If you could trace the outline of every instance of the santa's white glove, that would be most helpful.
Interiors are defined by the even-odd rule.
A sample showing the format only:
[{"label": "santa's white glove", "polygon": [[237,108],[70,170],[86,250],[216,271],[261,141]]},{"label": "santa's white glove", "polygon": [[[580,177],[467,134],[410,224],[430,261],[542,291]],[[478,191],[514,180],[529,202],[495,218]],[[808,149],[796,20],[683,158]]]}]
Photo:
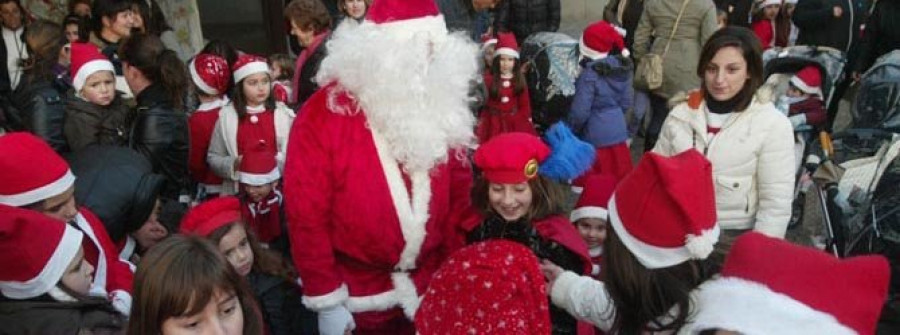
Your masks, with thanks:
[{"label": "santa's white glove", "polygon": [[789,119],[791,123],[793,128],[796,129],[798,126],[806,124],[806,115],[804,114],[797,114],[799,115],[790,116]]},{"label": "santa's white glove", "polygon": [[351,313],[343,305],[339,305],[318,312],[318,324],[319,330],[322,335],[343,335],[348,330],[352,330],[356,327]]},{"label": "santa's white glove", "polygon": [[113,307],[124,316],[128,317],[130,314],[132,302],[132,298],[130,294],[125,291],[121,290],[116,290],[109,293],[108,297]]}]

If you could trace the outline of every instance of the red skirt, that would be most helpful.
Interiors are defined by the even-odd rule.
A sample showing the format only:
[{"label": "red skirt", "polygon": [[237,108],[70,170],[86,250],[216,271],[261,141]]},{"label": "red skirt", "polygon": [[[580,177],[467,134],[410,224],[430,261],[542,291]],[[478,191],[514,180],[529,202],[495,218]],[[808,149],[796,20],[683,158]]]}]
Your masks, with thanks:
[{"label": "red skirt", "polygon": [[530,120],[522,113],[500,112],[491,112],[484,110],[480,115],[478,124],[475,133],[478,139],[479,143],[483,144],[494,136],[504,133],[515,132],[523,132],[537,136],[534,126]]}]

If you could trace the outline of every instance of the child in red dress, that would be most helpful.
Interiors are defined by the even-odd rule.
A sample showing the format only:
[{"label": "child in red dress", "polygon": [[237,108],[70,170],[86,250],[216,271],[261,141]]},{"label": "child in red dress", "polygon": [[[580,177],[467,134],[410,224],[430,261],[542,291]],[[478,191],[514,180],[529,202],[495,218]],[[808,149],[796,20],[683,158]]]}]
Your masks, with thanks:
[{"label": "child in red dress", "polygon": [[492,66],[489,73],[484,74],[484,83],[487,88],[488,94],[487,103],[480,112],[476,134],[480,143],[484,143],[494,136],[499,134],[511,132],[522,132],[537,135],[531,120],[531,109],[529,93],[520,66],[518,48],[514,35],[507,33],[500,33],[498,37],[498,42],[494,53]]}]

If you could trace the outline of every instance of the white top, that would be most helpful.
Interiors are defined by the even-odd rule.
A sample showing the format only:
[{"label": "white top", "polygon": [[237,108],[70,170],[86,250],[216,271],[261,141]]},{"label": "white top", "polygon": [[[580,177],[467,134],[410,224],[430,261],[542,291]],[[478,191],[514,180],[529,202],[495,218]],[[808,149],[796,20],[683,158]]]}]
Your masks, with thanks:
[{"label": "white top", "polygon": [[19,64],[19,59],[24,59],[28,57],[27,49],[25,44],[21,39],[23,32],[23,28],[20,28],[14,31],[2,26],[2,35],[7,52],[7,57],[6,61],[11,89],[16,89],[23,71]]}]

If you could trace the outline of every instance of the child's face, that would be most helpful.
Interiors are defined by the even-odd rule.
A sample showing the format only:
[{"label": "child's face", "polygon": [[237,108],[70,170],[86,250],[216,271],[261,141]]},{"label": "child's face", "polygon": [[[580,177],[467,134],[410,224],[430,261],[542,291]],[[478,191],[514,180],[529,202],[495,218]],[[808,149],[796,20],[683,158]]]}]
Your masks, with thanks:
[{"label": "child's face", "polygon": [[83,87],[82,86],[81,94],[84,99],[94,104],[102,106],[108,106],[113,100],[115,96],[115,79],[113,73],[110,71],[98,71],[88,76]]},{"label": "child's face", "polygon": [[717,20],[718,28],[721,29],[727,26],[727,14],[723,13],[721,13],[717,15]]},{"label": "child's face", "polygon": [[512,57],[504,55],[499,55],[500,59],[499,63],[500,67],[500,73],[506,75],[511,75],[513,72],[516,59]]},{"label": "child's face", "polygon": [[797,88],[792,85],[790,86],[789,86],[785,94],[789,97],[795,98],[800,97],[804,97],[806,94]]},{"label": "child's face", "polygon": [[777,15],[780,8],[780,5],[775,4],[777,5],[771,5],[767,6],[763,9],[764,11],[764,17],[769,20],[773,20]]},{"label": "child's face", "polygon": [[[194,315],[171,317],[162,322],[161,333],[167,335],[210,334],[215,333],[215,334],[238,335],[243,334],[244,318],[241,303],[238,297],[232,292],[223,291],[222,289],[216,287],[211,298],[204,308]],[[194,309],[194,306],[189,306],[188,310]]]},{"label": "child's face", "polygon": [[248,106],[257,106],[263,104],[270,95],[271,87],[271,80],[268,73],[258,73],[247,76],[243,81],[243,93]]},{"label": "child's face", "polygon": [[607,232],[607,226],[606,221],[598,218],[582,218],[575,223],[580,235],[583,238],[590,248],[594,248],[600,246],[602,246],[606,238]]},{"label": "child's face", "polygon": [[343,3],[343,8],[347,15],[355,19],[359,19],[365,15],[367,8],[364,0],[343,0],[342,5]]},{"label": "child's face", "polygon": [[263,200],[269,196],[278,182],[268,183],[269,184],[257,185],[241,184],[249,199],[253,202],[258,202]]},{"label": "child's face", "polygon": [[158,218],[161,211],[161,202],[157,199],[155,205],[151,214],[142,226],[131,235],[136,241],[141,250],[147,250],[160,242],[169,235],[168,229],[159,222]]},{"label": "child's face", "polygon": [[488,194],[490,206],[495,212],[508,221],[514,221],[523,217],[527,214],[531,207],[533,197],[531,188],[527,181],[519,184],[500,184],[490,183],[488,187]]},{"label": "child's face", "polygon": [[281,78],[282,74],[282,70],[280,65],[278,63],[274,62],[270,64],[270,68],[272,75],[273,78]]},{"label": "child's face", "polygon": [[76,255],[67,267],[63,276],[61,279],[61,283],[66,287],[81,295],[88,295],[89,293],[92,282],[92,275],[94,271],[94,267],[92,266],[85,260],[83,248],[80,248]]},{"label": "child's face", "polygon": [[783,10],[785,11],[788,17],[791,17],[794,11],[795,7],[795,5],[793,4],[784,4]]},{"label": "child's face", "polygon": [[244,226],[240,224],[234,224],[230,229],[221,239],[218,244],[218,248],[238,274],[242,276],[247,276],[251,271],[254,260],[254,255]]},{"label": "child's face", "polygon": [[495,49],[495,45],[491,45],[486,47],[485,46],[483,56],[486,64],[490,64],[492,59],[493,59]]},{"label": "child's face", "polygon": [[78,25],[76,24],[67,24],[65,27],[65,37],[68,43],[76,42],[78,39]]}]

